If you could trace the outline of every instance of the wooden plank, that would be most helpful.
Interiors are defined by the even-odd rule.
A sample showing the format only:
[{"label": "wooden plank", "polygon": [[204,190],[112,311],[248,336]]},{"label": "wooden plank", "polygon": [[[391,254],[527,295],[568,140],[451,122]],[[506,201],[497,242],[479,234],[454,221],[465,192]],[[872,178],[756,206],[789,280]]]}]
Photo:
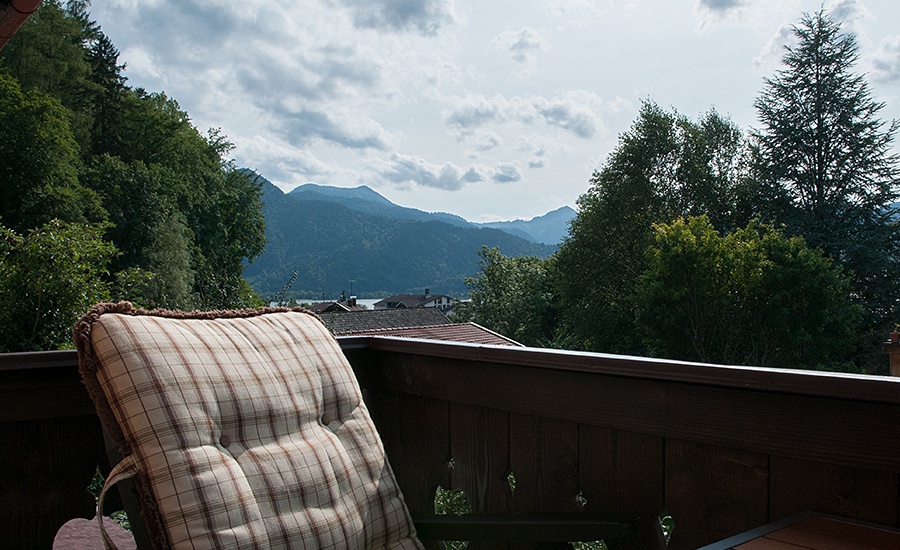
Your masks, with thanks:
[{"label": "wooden plank", "polygon": [[581,504],[578,499],[578,430],[576,424],[526,415],[510,414],[510,466],[516,485],[512,500],[512,512],[564,512],[581,510]]},{"label": "wooden plank", "polygon": [[552,370],[519,365],[511,365],[385,354],[380,382],[385,388],[464,403],[498,408],[517,413],[570,421],[683,440],[858,467],[900,472],[900,456],[895,442],[900,440],[900,422],[873,421],[900,417],[900,405],[859,399],[787,394],[779,392],[667,381],[575,371]]},{"label": "wooden plank", "polygon": [[579,485],[586,503],[586,510],[612,514],[634,514],[659,513],[664,508],[665,492],[664,467],[664,443],[663,438],[588,425],[579,425]]},{"label": "wooden plank", "polygon": [[78,364],[77,353],[75,349],[67,350],[5,353],[0,354],[0,372],[40,369],[57,368],[62,368],[77,372]]},{"label": "wooden plank", "polygon": [[770,519],[774,520],[809,510],[885,525],[898,526],[898,475],[891,473],[857,469],[815,461],[799,460],[773,456],[770,465]]},{"label": "wooden plank", "polygon": [[763,454],[669,439],[666,442],[666,503],[676,525],[669,544],[669,550],[692,549],[768,523],[768,457]]},{"label": "wooden plank", "polygon": [[[679,382],[792,394],[900,404],[900,378],[777,368],[717,365],[641,357],[518,347],[479,345],[456,342],[439,342],[391,337],[369,337],[367,344],[371,349],[401,354],[409,359],[415,356],[427,357],[426,362],[439,358],[475,363],[491,363],[540,368],[549,371],[586,372],[672,382]],[[360,339],[356,338],[346,344],[353,346],[361,345]]]},{"label": "wooden plank", "polygon": [[807,511],[774,521],[759,527],[704,547],[699,550],[780,550],[784,549],[849,550],[878,550],[900,548],[900,531],[887,527],[870,523],[819,514]]},{"label": "wooden plank", "polygon": [[579,486],[585,502],[585,510],[611,517],[641,516],[642,520],[639,537],[629,544],[635,548],[654,548],[659,536],[658,517],[665,507],[664,442],[663,438],[588,425],[579,425]]},{"label": "wooden plank", "polygon": [[865,524],[833,517],[820,517],[811,518],[797,523],[794,527],[798,530],[825,535],[839,539],[864,542],[877,548],[894,549],[900,548],[900,531],[892,530],[877,525]]},{"label": "wooden plank", "polygon": [[0,422],[90,415],[95,413],[95,408],[82,382],[76,367],[60,367],[36,368],[0,371]]},{"label": "wooden plank", "polygon": [[509,414],[495,409],[450,403],[450,443],[453,466],[451,473],[452,489],[465,491],[474,513],[505,513],[510,511],[512,494],[507,478],[510,470],[509,455]]},{"label": "wooden plank", "polygon": [[96,416],[87,416],[0,423],[0,502],[0,546],[5,548],[28,549],[50,548],[56,531],[68,520],[76,517],[91,518],[95,515],[95,502],[87,488],[96,470],[98,460],[102,452],[99,421]]},{"label": "wooden plank", "polygon": [[434,496],[437,486],[450,487],[449,462],[448,407],[446,402],[406,395],[400,395],[393,415],[396,420],[394,435],[391,439],[389,459],[409,509],[414,516],[434,513]]}]

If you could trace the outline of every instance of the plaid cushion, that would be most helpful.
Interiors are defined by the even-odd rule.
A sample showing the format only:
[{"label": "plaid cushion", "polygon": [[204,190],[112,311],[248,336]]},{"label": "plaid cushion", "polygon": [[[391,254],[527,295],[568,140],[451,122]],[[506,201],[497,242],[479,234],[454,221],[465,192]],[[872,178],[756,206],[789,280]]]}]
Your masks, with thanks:
[{"label": "plaid cushion", "polygon": [[75,330],[81,370],[102,419],[116,421],[109,431],[119,438],[124,454],[134,454],[144,489],[143,508],[162,531],[153,537],[173,548],[421,548],[379,438],[365,406],[353,372],[333,337],[316,317],[303,311],[267,310],[210,315],[136,311],[124,304],[96,307]]}]

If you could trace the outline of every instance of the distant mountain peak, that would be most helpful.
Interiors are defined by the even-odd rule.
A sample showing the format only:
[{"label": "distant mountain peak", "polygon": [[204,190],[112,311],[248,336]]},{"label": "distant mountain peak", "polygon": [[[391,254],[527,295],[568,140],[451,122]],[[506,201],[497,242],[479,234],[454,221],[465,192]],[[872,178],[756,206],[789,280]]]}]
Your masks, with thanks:
[{"label": "distant mountain peak", "polygon": [[369,187],[364,185],[352,188],[327,186],[314,183],[306,183],[291,190],[288,195],[298,196],[319,195],[326,200],[343,201],[360,200],[384,204],[393,204],[387,199]]},{"label": "distant mountain peak", "polygon": [[499,229],[535,242],[544,244],[557,245],[564,239],[568,232],[570,222],[576,215],[576,211],[569,206],[565,205],[544,215],[535,217],[527,221],[519,219],[511,221],[489,222],[478,225]]},{"label": "distant mountain peak", "polygon": [[310,182],[298,186],[286,193],[260,175],[263,185],[264,194],[276,193],[296,200],[338,203],[347,208],[368,214],[398,219],[444,222],[459,227],[494,228],[534,243],[557,246],[568,233],[569,224],[576,214],[575,210],[568,206],[563,206],[533,219],[482,223],[472,223],[457,215],[443,212],[429,212],[397,205],[366,185],[361,185],[353,188],[329,186]]}]

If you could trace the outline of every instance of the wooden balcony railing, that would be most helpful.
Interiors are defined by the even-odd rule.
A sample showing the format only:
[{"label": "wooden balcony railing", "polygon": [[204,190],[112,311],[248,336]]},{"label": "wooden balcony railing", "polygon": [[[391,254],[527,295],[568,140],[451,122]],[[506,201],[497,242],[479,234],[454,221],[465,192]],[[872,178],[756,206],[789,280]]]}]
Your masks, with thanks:
[{"label": "wooden balcony railing", "polygon": [[[807,509],[891,526],[900,527],[900,379],[693,364],[627,357],[522,348],[506,348],[381,337],[340,339],[358,377],[412,513],[431,512],[436,486],[465,491],[475,512],[590,510],[613,513],[670,514],[675,522],[670,549],[694,548]],[[93,500],[85,489],[97,465],[107,470],[97,419],[78,378],[74,351],[0,355],[0,540],[17,548],[49,548],[56,529],[70,517],[93,517]]]}]

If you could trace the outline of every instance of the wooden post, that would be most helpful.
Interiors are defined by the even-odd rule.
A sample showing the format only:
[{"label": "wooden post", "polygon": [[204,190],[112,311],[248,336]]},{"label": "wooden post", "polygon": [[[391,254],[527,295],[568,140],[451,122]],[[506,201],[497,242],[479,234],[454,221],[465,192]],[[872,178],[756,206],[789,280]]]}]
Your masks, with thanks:
[{"label": "wooden post", "polygon": [[890,376],[900,377],[900,332],[896,331],[892,331],[889,335],[889,340],[883,344],[883,351],[890,356]]}]

